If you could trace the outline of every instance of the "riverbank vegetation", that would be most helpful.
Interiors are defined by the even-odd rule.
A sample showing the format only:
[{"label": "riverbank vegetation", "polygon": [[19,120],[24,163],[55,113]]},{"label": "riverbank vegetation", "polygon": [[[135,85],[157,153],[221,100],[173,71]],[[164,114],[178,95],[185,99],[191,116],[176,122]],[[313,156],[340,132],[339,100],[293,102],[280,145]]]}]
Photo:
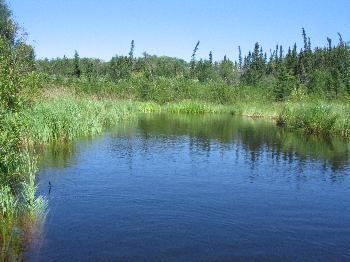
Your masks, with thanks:
[{"label": "riverbank vegetation", "polygon": [[306,31],[302,29],[303,46],[286,48],[279,45],[267,54],[257,42],[252,51],[244,56],[238,46],[239,54],[236,62],[227,56],[215,61],[213,52],[208,53],[208,59],[197,59],[197,53],[200,47],[200,42],[196,43],[190,61],[164,56],[160,57],[144,53],[142,57],[134,57],[135,41],[131,42],[129,55],[118,55],[105,62],[99,59],[81,58],[76,51],[73,58],[40,59],[36,61],[34,50],[19,33],[18,27],[11,17],[11,12],[4,1],[0,0],[0,218],[0,243],[1,251],[0,260],[16,259],[23,247],[24,238],[46,217],[47,205],[45,198],[36,196],[35,174],[37,170],[36,149],[38,145],[43,145],[56,141],[68,141],[78,137],[95,135],[123,120],[135,118],[138,112],[164,112],[194,114],[205,113],[225,113],[255,117],[265,117],[273,119],[280,125],[292,130],[298,129],[311,134],[350,136],[350,49],[340,33],[336,43],[327,37],[326,47],[313,47]]},{"label": "riverbank vegetation", "polygon": [[26,44],[21,36],[17,34],[18,30],[17,26],[11,19],[11,13],[3,1],[0,1],[0,117],[0,235],[0,260],[16,260],[26,236],[31,234],[45,217],[46,209],[46,201],[41,197],[36,196],[36,188],[35,177],[37,168],[35,155],[27,149],[27,145],[24,143],[25,133],[21,119],[22,110],[33,93],[40,88],[40,83],[38,75],[35,70],[34,53],[32,47]]},{"label": "riverbank vegetation", "polygon": [[197,53],[200,47],[200,42],[196,43],[190,61],[170,57],[149,55],[145,52],[142,57],[134,57],[135,41],[131,42],[129,54],[113,56],[109,62],[98,59],[80,58],[77,51],[73,58],[43,59],[36,61],[37,70],[41,72],[51,87],[64,87],[79,96],[92,96],[99,99],[129,100],[157,103],[167,107],[169,111],[190,113],[217,112],[229,112],[233,114],[255,117],[266,117],[276,119],[279,125],[291,129],[299,129],[309,134],[349,136],[350,69],[350,48],[339,32],[337,42],[327,37],[325,47],[312,47],[312,41],[303,28],[301,32],[303,44],[300,48],[295,44],[288,48],[278,45],[267,53],[259,43],[255,43],[253,51],[243,56],[238,46],[239,55],[235,62],[227,56],[220,60],[215,61],[213,52],[208,53],[208,59],[197,59]]}]

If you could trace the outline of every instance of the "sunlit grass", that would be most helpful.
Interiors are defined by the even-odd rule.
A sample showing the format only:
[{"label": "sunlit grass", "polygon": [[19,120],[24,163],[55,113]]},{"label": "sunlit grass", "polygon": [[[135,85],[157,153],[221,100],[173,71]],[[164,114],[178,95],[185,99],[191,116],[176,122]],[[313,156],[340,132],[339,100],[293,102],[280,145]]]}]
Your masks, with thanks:
[{"label": "sunlit grass", "polygon": [[325,102],[305,103],[286,103],[283,109],[279,115],[279,123],[285,127],[292,130],[298,129],[310,134],[331,135],[350,136],[350,105],[346,104],[326,103]]},{"label": "sunlit grass", "polygon": [[122,120],[129,119],[136,116],[137,106],[129,102],[102,101],[87,99],[59,98],[38,102],[33,108],[26,110],[23,114],[23,118],[27,131],[27,138],[30,143],[48,143],[57,140],[71,140],[81,136],[92,136],[101,133],[104,129],[115,125]]}]

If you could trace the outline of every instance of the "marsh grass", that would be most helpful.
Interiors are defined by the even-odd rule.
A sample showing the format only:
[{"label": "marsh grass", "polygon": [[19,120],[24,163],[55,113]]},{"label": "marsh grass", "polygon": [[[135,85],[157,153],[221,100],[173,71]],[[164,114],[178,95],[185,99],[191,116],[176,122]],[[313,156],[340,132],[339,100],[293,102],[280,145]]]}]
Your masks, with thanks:
[{"label": "marsh grass", "polygon": [[40,143],[45,144],[55,141],[69,141],[82,136],[92,136],[101,133],[104,129],[115,125],[122,120],[129,119],[135,116],[137,110],[136,106],[129,102],[100,101],[96,100],[68,98],[57,98],[37,103],[34,107],[25,111],[22,116],[27,132],[27,142],[30,144]]},{"label": "marsh grass", "polygon": [[182,101],[184,102],[176,103],[169,103],[164,105],[162,109],[167,112],[174,113],[198,114],[209,113],[229,113],[230,111],[230,107],[221,105],[215,105],[210,103],[206,103],[194,101]]},{"label": "marsh grass", "polygon": [[320,101],[315,103],[305,102],[265,103],[261,102],[224,104],[215,104],[206,102],[187,100],[176,102],[161,104],[153,102],[146,102],[111,100],[99,100],[87,98],[58,97],[39,102],[31,108],[23,112],[21,121],[25,123],[27,144],[46,144],[55,141],[70,141],[76,138],[84,136],[93,136],[102,132],[107,128],[116,126],[120,121],[130,119],[136,119],[138,113],[168,112],[169,113],[201,114],[208,113],[214,114],[223,113],[254,118],[267,118],[275,120],[279,125],[292,130],[298,129],[310,134],[350,136],[350,106],[345,103],[335,103],[331,104]]},{"label": "marsh grass", "polygon": [[177,103],[170,103],[166,104],[162,107],[163,111],[173,113],[199,114],[208,113],[225,113],[239,116],[243,116],[253,118],[266,118],[277,119],[280,111],[281,106],[277,103],[268,104],[264,104],[259,102],[253,103],[245,103],[223,104],[218,104],[208,103],[197,101],[191,101],[187,100]]},{"label": "marsh grass", "polygon": [[310,134],[327,135],[325,136],[334,135],[338,135],[348,137],[350,136],[350,105],[345,103],[341,104],[320,102],[308,103],[303,102],[299,103],[288,103],[284,105],[283,109],[279,115],[278,123],[288,129],[293,130],[302,130],[306,133]]},{"label": "marsh grass", "polygon": [[25,174],[23,181],[18,185],[14,187],[10,187],[9,185],[2,185],[0,188],[0,222],[0,246],[1,248],[0,261],[10,261],[19,259],[21,253],[24,247],[25,239],[31,236],[34,231],[39,231],[46,217],[47,211],[47,201],[44,197],[36,195],[37,186],[36,185],[35,177],[37,170],[37,163],[35,158],[31,155],[27,152],[22,155],[22,162],[23,174]]}]

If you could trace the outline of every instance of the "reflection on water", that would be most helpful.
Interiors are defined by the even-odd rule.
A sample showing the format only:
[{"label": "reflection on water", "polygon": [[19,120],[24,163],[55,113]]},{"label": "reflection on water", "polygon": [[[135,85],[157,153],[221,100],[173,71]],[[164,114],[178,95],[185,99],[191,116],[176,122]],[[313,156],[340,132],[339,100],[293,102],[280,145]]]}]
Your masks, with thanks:
[{"label": "reflection on water", "polygon": [[50,210],[42,245],[27,252],[28,260],[38,261],[133,260],[299,260],[345,260],[350,259],[350,189],[349,175],[350,143],[342,139],[327,139],[287,132],[268,121],[233,117],[229,115],[187,115],[155,114],[141,116],[138,120],[121,123],[116,129],[93,140],[86,139],[63,147],[54,145],[41,156],[40,192],[48,195]]},{"label": "reflection on water", "polygon": [[[190,153],[198,151],[206,152],[210,156],[211,144],[219,145],[219,149],[221,153],[234,149],[239,153],[243,151],[250,156],[249,161],[252,166],[263,156],[267,157],[267,160],[276,161],[280,159],[291,162],[298,160],[301,169],[306,161],[320,161],[323,169],[332,171],[330,174],[334,180],[341,180],[348,166],[350,157],[350,141],[343,138],[329,138],[313,136],[308,136],[303,134],[288,132],[276,126],[271,122],[264,120],[254,120],[246,118],[233,117],[229,115],[187,115],[165,114],[151,115],[142,115],[138,121],[130,121],[123,123],[109,134],[112,138],[116,138],[115,143],[119,142],[117,138],[121,137],[130,141],[124,149],[117,145],[114,150],[122,151],[132,156],[134,135],[138,135],[142,141],[142,150],[147,154],[152,146],[152,138],[157,137],[173,138],[174,145],[182,137],[188,137]],[[69,166],[76,151],[76,144],[53,144],[45,151],[41,158],[42,167],[50,167],[63,168]]]}]

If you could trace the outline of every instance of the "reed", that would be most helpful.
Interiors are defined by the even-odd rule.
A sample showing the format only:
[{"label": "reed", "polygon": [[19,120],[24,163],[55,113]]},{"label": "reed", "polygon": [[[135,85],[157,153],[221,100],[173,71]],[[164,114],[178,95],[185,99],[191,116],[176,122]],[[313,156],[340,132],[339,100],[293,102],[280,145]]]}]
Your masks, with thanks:
[{"label": "reed", "polygon": [[22,113],[22,121],[27,132],[26,139],[28,144],[38,144],[36,143],[46,144],[56,140],[68,141],[83,136],[92,136],[100,133],[106,128],[114,126],[122,120],[129,119],[135,117],[137,110],[137,106],[129,102],[117,102],[109,100],[103,101],[88,99],[83,99],[67,98],[63,97],[39,102],[33,107]]},{"label": "reed", "polygon": [[283,109],[279,115],[278,122],[281,126],[291,130],[301,130],[309,134],[327,135],[338,135],[348,137],[350,136],[350,105],[345,103],[334,103],[314,102],[288,103],[284,105]]}]

